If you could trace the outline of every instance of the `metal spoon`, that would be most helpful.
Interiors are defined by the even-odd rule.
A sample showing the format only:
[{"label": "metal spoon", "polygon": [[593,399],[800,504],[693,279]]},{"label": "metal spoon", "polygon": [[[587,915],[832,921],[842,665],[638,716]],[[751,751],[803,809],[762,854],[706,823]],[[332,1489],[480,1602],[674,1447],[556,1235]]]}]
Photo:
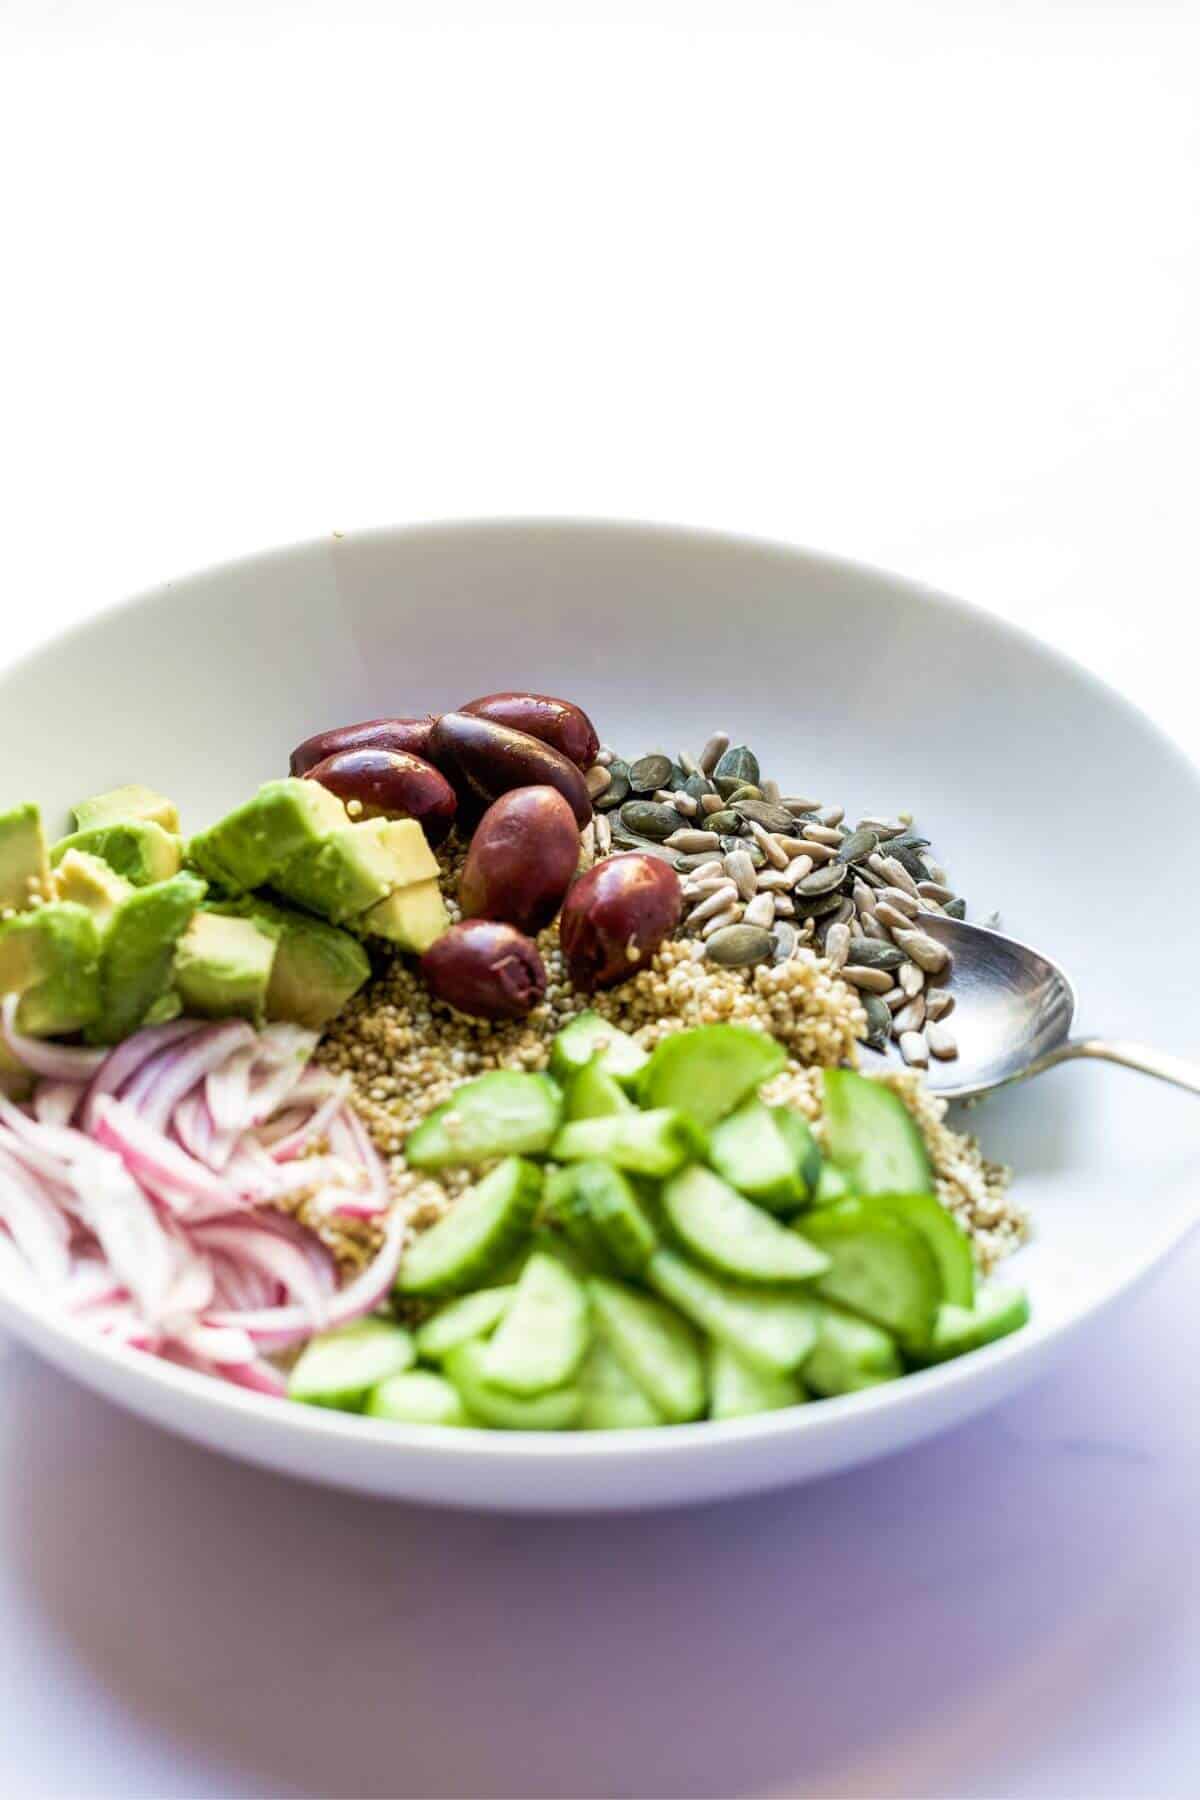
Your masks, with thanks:
[{"label": "metal spoon", "polygon": [[948,948],[954,957],[953,990],[956,1002],[951,1025],[959,1046],[958,1058],[944,1062],[932,1061],[926,1075],[927,1087],[948,1099],[968,1099],[1080,1057],[1115,1062],[1200,1094],[1200,1064],[1128,1042],[1069,1036],[1075,1005],[1074,989],[1063,971],[1042,954],[995,931],[937,914],[921,913],[918,927]]}]

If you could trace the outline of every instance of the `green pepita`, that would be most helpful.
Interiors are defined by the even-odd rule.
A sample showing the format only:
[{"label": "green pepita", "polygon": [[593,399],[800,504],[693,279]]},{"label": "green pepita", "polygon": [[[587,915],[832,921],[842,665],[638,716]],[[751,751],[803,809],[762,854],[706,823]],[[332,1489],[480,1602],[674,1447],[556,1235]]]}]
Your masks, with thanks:
[{"label": "green pepita", "polygon": [[712,783],[702,772],[695,772],[687,777],[681,791],[698,802],[706,795],[716,792]]},{"label": "green pepita", "polygon": [[796,894],[805,898],[826,895],[841,887],[846,880],[849,872],[847,865],[835,860],[813,870],[810,874],[803,877],[794,890]]},{"label": "green pepita", "polygon": [[729,794],[728,799],[731,806],[743,801],[762,801],[764,797],[761,789],[752,784],[743,784]]},{"label": "green pepita", "polygon": [[895,945],[867,937],[853,937],[850,942],[845,962],[851,966],[886,971],[899,969],[907,960],[903,952]]},{"label": "green pepita", "polygon": [[885,1049],[890,1039],[892,1027],[892,1016],[889,1008],[880,995],[868,992],[860,992],[858,998],[867,1016],[867,1030],[865,1040],[870,1047],[877,1049]]},{"label": "green pepita", "polygon": [[802,918],[817,920],[839,910],[841,903],[841,896],[839,892],[805,896],[795,889],[792,896],[797,915]]},{"label": "green pepita", "polygon": [[670,780],[673,765],[670,757],[661,753],[652,753],[638,759],[629,767],[629,782],[634,793],[640,795],[652,793],[667,786]]},{"label": "green pepita", "polygon": [[722,835],[736,836],[743,832],[745,828],[741,817],[731,809],[724,809],[708,816],[704,821],[704,828]]},{"label": "green pepita", "polygon": [[863,828],[850,833],[842,842],[836,852],[834,860],[836,864],[847,865],[863,861],[878,849],[878,834],[874,831]]},{"label": "green pepita", "polygon": [[625,830],[661,843],[675,831],[685,828],[687,821],[671,806],[662,803],[640,800],[630,800],[622,807],[620,815],[621,825]]},{"label": "green pepita", "polygon": [[760,785],[760,769],[758,759],[747,746],[739,745],[728,748],[716,764],[714,775],[720,791],[720,783],[723,778],[736,778],[738,784]]},{"label": "green pepita", "polygon": [[596,811],[607,812],[613,811],[629,798],[631,791],[628,765],[618,759],[609,765],[610,784],[593,804]]},{"label": "green pepita", "polygon": [[767,960],[772,954],[774,947],[773,933],[761,927],[742,923],[730,925],[715,933],[706,942],[706,954],[709,960],[723,967],[745,967]]},{"label": "green pepita", "polygon": [[764,800],[748,800],[744,801],[731,801],[731,808],[741,818],[753,821],[769,832],[790,835],[795,828],[795,820],[787,810]]},{"label": "green pepita", "polygon": [[957,897],[945,903],[942,909],[945,915],[958,920],[965,920],[966,908],[966,901],[961,897]]}]

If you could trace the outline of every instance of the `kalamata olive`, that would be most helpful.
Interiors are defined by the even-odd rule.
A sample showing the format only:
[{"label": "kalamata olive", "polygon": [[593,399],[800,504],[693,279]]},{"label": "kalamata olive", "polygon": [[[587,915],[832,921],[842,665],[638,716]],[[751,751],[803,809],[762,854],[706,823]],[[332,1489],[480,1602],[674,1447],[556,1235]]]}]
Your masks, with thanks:
[{"label": "kalamata olive", "polygon": [[461,817],[489,805],[502,794],[516,788],[548,784],[562,794],[571,807],[580,829],[591,819],[593,806],[581,771],[555,748],[526,733],[470,713],[452,712],[441,715],[434,728],[429,745],[429,757],[445,772],[458,791]]},{"label": "kalamata olive", "polygon": [[464,916],[505,921],[533,935],[547,926],[556,915],[578,866],[580,848],[579,833],[570,805],[556,789],[544,785],[514,789],[503,795],[487,810],[474,833],[460,883],[459,898]]},{"label": "kalamata olive", "polygon": [[467,1015],[490,1019],[522,1018],[542,999],[546,986],[546,971],[535,943],[508,924],[474,919],[449,927],[421,958],[421,973],[433,996]]},{"label": "kalamata olive", "polygon": [[561,944],[573,985],[585,991],[615,985],[637,973],[678,925],[682,903],[680,883],[674,871],[659,858],[636,852],[612,856],[597,864],[573,885],[563,906],[560,924]]},{"label": "kalamata olive", "polygon": [[464,713],[485,718],[523,732],[551,745],[584,771],[593,764],[599,748],[599,738],[591,719],[575,704],[547,695],[514,691],[490,694],[469,702],[460,709]]},{"label": "kalamata olive", "polygon": [[413,818],[419,822],[431,847],[443,843],[454,821],[457,803],[455,793],[448,780],[430,763],[410,753],[373,749],[359,749],[334,753],[305,772],[304,779],[316,781],[347,803],[358,801],[362,809],[356,817]]},{"label": "kalamata olive", "polygon": [[429,760],[429,742],[437,716],[432,714],[421,718],[378,718],[320,732],[301,743],[291,753],[290,772],[293,777],[302,776],[318,763],[344,751],[363,749],[379,749],[412,754]]}]

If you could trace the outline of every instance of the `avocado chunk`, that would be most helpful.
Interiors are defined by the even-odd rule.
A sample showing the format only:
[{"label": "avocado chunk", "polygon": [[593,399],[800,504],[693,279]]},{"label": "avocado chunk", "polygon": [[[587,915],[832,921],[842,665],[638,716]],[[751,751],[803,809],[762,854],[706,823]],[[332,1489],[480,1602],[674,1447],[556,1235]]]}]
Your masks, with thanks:
[{"label": "avocado chunk", "polygon": [[136,784],[128,784],[81,801],[73,809],[77,832],[117,823],[144,821],[155,823],[169,833],[178,834],[180,826],[179,815],[173,802],[149,788]]},{"label": "avocado chunk", "polygon": [[267,995],[277,947],[282,933],[281,926],[260,915],[228,916],[203,910],[193,916],[176,949],[174,976],[184,1012],[212,1017],[241,1016],[259,1025],[265,1017]]},{"label": "avocado chunk", "polygon": [[39,811],[36,805],[26,803],[0,815],[0,911],[23,911],[50,895],[50,873]]},{"label": "avocado chunk", "polygon": [[437,880],[431,879],[397,889],[354,922],[357,929],[387,940],[403,950],[422,955],[447,929],[450,922]]},{"label": "avocado chunk", "polygon": [[98,858],[137,888],[168,880],[179,872],[182,860],[180,839],[152,821],[127,821],[76,832],[58,841],[51,849],[50,862],[56,869],[71,850],[78,850]]},{"label": "avocado chunk", "polygon": [[290,861],[273,884],[289,898],[337,924],[354,919],[386,900],[394,891],[436,877],[439,868],[418,822],[413,820],[393,821],[381,819],[343,826]]},{"label": "avocado chunk", "polygon": [[205,882],[185,871],[167,881],[135,891],[116,910],[102,941],[100,959],[100,1014],[86,1027],[89,1040],[96,1043],[115,1043],[151,1019],[156,1023],[180,1009],[172,988],[172,973],[177,943],[186,930],[205,892]]},{"label": "avocado chunk", "polygon": [[68,901],[54,901],[0,923],[0,993],[21,995],[17,1016],[18,1029],[31,1035],[44,1036],[75,1032],[96,1019],[100,1004],[99,965],[100,935],[91,913],[84,907]]},{"label": "avocado chunk", "polygon": [[117,906],[134,891],[132,884],[99,858],[86,852],[71,850],[65,853],[54,874],[54,888],[58,899],[83,905],[92,914],[99,930],[104,931]]},{"label": "avocado chunk", "polygon": [[343,802],[317,782],[287,778],[265,783],[254,797],[190,840],[188,858],[206,878],[236,895],[273,882],[290,860],[320,844],[331,831],[348,823]]},{"label": "avocado chunk", "polygon": [[224,915],[250,918],[279,931],[266,997],[266,1012],[268,1019],[289,1022],[320,1031],[370,978],[370,962],[360,943],[347,932],[304,913],[271,904],[256,896],[206,910]]}]

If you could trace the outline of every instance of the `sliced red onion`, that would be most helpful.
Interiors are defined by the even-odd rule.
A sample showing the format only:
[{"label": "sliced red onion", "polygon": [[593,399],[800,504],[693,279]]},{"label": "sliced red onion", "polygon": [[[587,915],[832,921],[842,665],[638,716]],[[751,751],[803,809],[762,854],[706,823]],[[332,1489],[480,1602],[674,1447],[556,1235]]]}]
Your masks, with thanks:
[{"label": "sliced red onion", "polygon": [[272,1210],[264,1210],[255,1215],[256,1224],[296,1245],[308,1260],[319,1289],[324,1296],[333,1295],[338,1285],[337,1265],[330,1250],[310,1228],[288,1214]]},{"label": "sliced red onion", "polygon": [[53,1126],[64,1127],[71,1125],[85,1092],[85,1086],[77,1081],[55,1080],[44,1080],[38,1083],[33,1095],[34,1115],[39,1122]]},{"label": "sliced red onion", "polygon": [[146,1080],[147,1070],[139,1081],[137,1094],[127,1091],[121,1098],[139,1112],[145,1124],[165,1132],[176,1103],[212,1070],[218,1068],[233,1053],[254,1040],[253,1030],[246,1021],[232,1020],[206,1027],[182,1045],[173,1046],[168,1054],[156,1059],[152,1080]]},{"label": "sliced red onion", "polygon": [[39,1186],[13,1176],[8,1167],[0,1168],[0,1221],[8,1230],[38,1281],[47,1288],[58,1289],[66,1283],[70,1273],[69,1226],[65,1215],[45,1194]]},{"label": "sliced red onion", "polygon": [[[389,1292],[399,1265],[407,1228],[407,1223],[397,1208],[388,1221],[382,1245],[372,1260],[349,1285],[333,1296],[327,1307],[326,1328],[338,1327],[372,1311]],[[251,1313],[212,1311],[207,1316],[207,1323],[240,1325],[261,1348],[280,1349],[305,1341],[311,1334],[311,1326],[301,1306],[289,1305]]]},{"label": "sliced red onion", "polygon": [[210,1070],[205,1079],[204,1096],[215,1132],[240,1132],[249,1122],[251,1072],[259,1054],[257,1044],[252,1042],[236,1050],[219,1065]]},{"label": "sliced red onion", "polygon": [[156,1323],[170,1287],[173,1271],[168,1239],[149,1199],[115,1154],[92,1145],[91,1155],[70,1167],[69,1178],[78,1196],[80,1215],[91,1228],[112,1271],[132,1295],[146,1320]]},{"label": "sliced red onion", "polygon": [[341,1129],[338,1135],[339,1143],[343,1141],[342,1133],[356,1151],[358,1159],[368,1175],[370,1189],[383,1209],[390,1205],[391,1193],[387,1168],[360,1118],[348,1101],[338,1119]]},{"label": "sliced red onion", "polygon": [[252,1362],[232,1364],[220,1371],[229,1382],[270,1397],[282,1399],[287,1398],[287,1383],[281,1372],[259,1357]]},{"label": "sliced red onion", "polygon": [[245,1364],[255,1360],[256,1352],[253,1344],[245,1332],[235,1327],[214,1327],[197,1322],[172,1335],[172,1341],[191,1354],[211,1363],[223,1365],[232,1364]]},{"label": "sliced red onion", "polygon": [[111,1051],[90,1086],[85,1101],[83,1121],[84,1129],[90,1129],[90,1117],[95,1101],[105,1094],[116,1094],[135,1077],[144,1064],[164,1049],[204,1029],[204,1022],[192,1019],[178,1019],[140,1030]]},{"label": "sliced red onion", "polygon": [[199,1226],[195,1235],[206,1247],[223,1251],[228,1257],[240,1259],[260,1268],[280,1283],[289,1300],[295,1302],[307,1316],[310,1330],[321,1330],[326,1315],[328,1299],[318,1284],[309,1261],[297,1246],[270,1232],[258,1230],[246,1224]]},{"label": "sliced red onion", "polygon": [[310,1142],[326,1133],[332,1120],[347,1102],[350,1089],[349,1077],[343,1077],[331,1084],[330,1091],[312,1113],[306,1123],[271,1146],[271,1154],[276,1162],[285,1162],[298,1157]]},{"label": "sliced red onion", "polygon": [[20,996],[11,992],[4,999],[0,1012],[0,1026],[9,1048],[31,1073],[54,1080],[89,1081],[102,1066],[108,1054],[104,1049],[88,1050],[66,1046],[20,1033],[16,1027],[16,1017]]},{"label": "sliced red onion", "polygon": [[108,1304],[128,1297],[120,1283],[102,1259],[89,1255],[77,1259],[67,1283],[58,1298],[71,1312],[81,1312],[90,1307]]},{"label": "sliced red onion", "polygon": [[109,1306],[96,1308],[85,1315],[85,1322],[90,1330],[134,1348],[149,1351],[158,1350],[162,1342],[159,1334],[150,1327],[130,1302],[119,1302]]},{"label": "sliced red onion", "polygon": [[247,1202],[229,1182],[222,1179],[136,1114],[123,1102],[104,1095],[97,1103],[94,1133],[95,1141],[116,1154],[134,1178],[182,1216],[215,1216],[244,1208]]}]

